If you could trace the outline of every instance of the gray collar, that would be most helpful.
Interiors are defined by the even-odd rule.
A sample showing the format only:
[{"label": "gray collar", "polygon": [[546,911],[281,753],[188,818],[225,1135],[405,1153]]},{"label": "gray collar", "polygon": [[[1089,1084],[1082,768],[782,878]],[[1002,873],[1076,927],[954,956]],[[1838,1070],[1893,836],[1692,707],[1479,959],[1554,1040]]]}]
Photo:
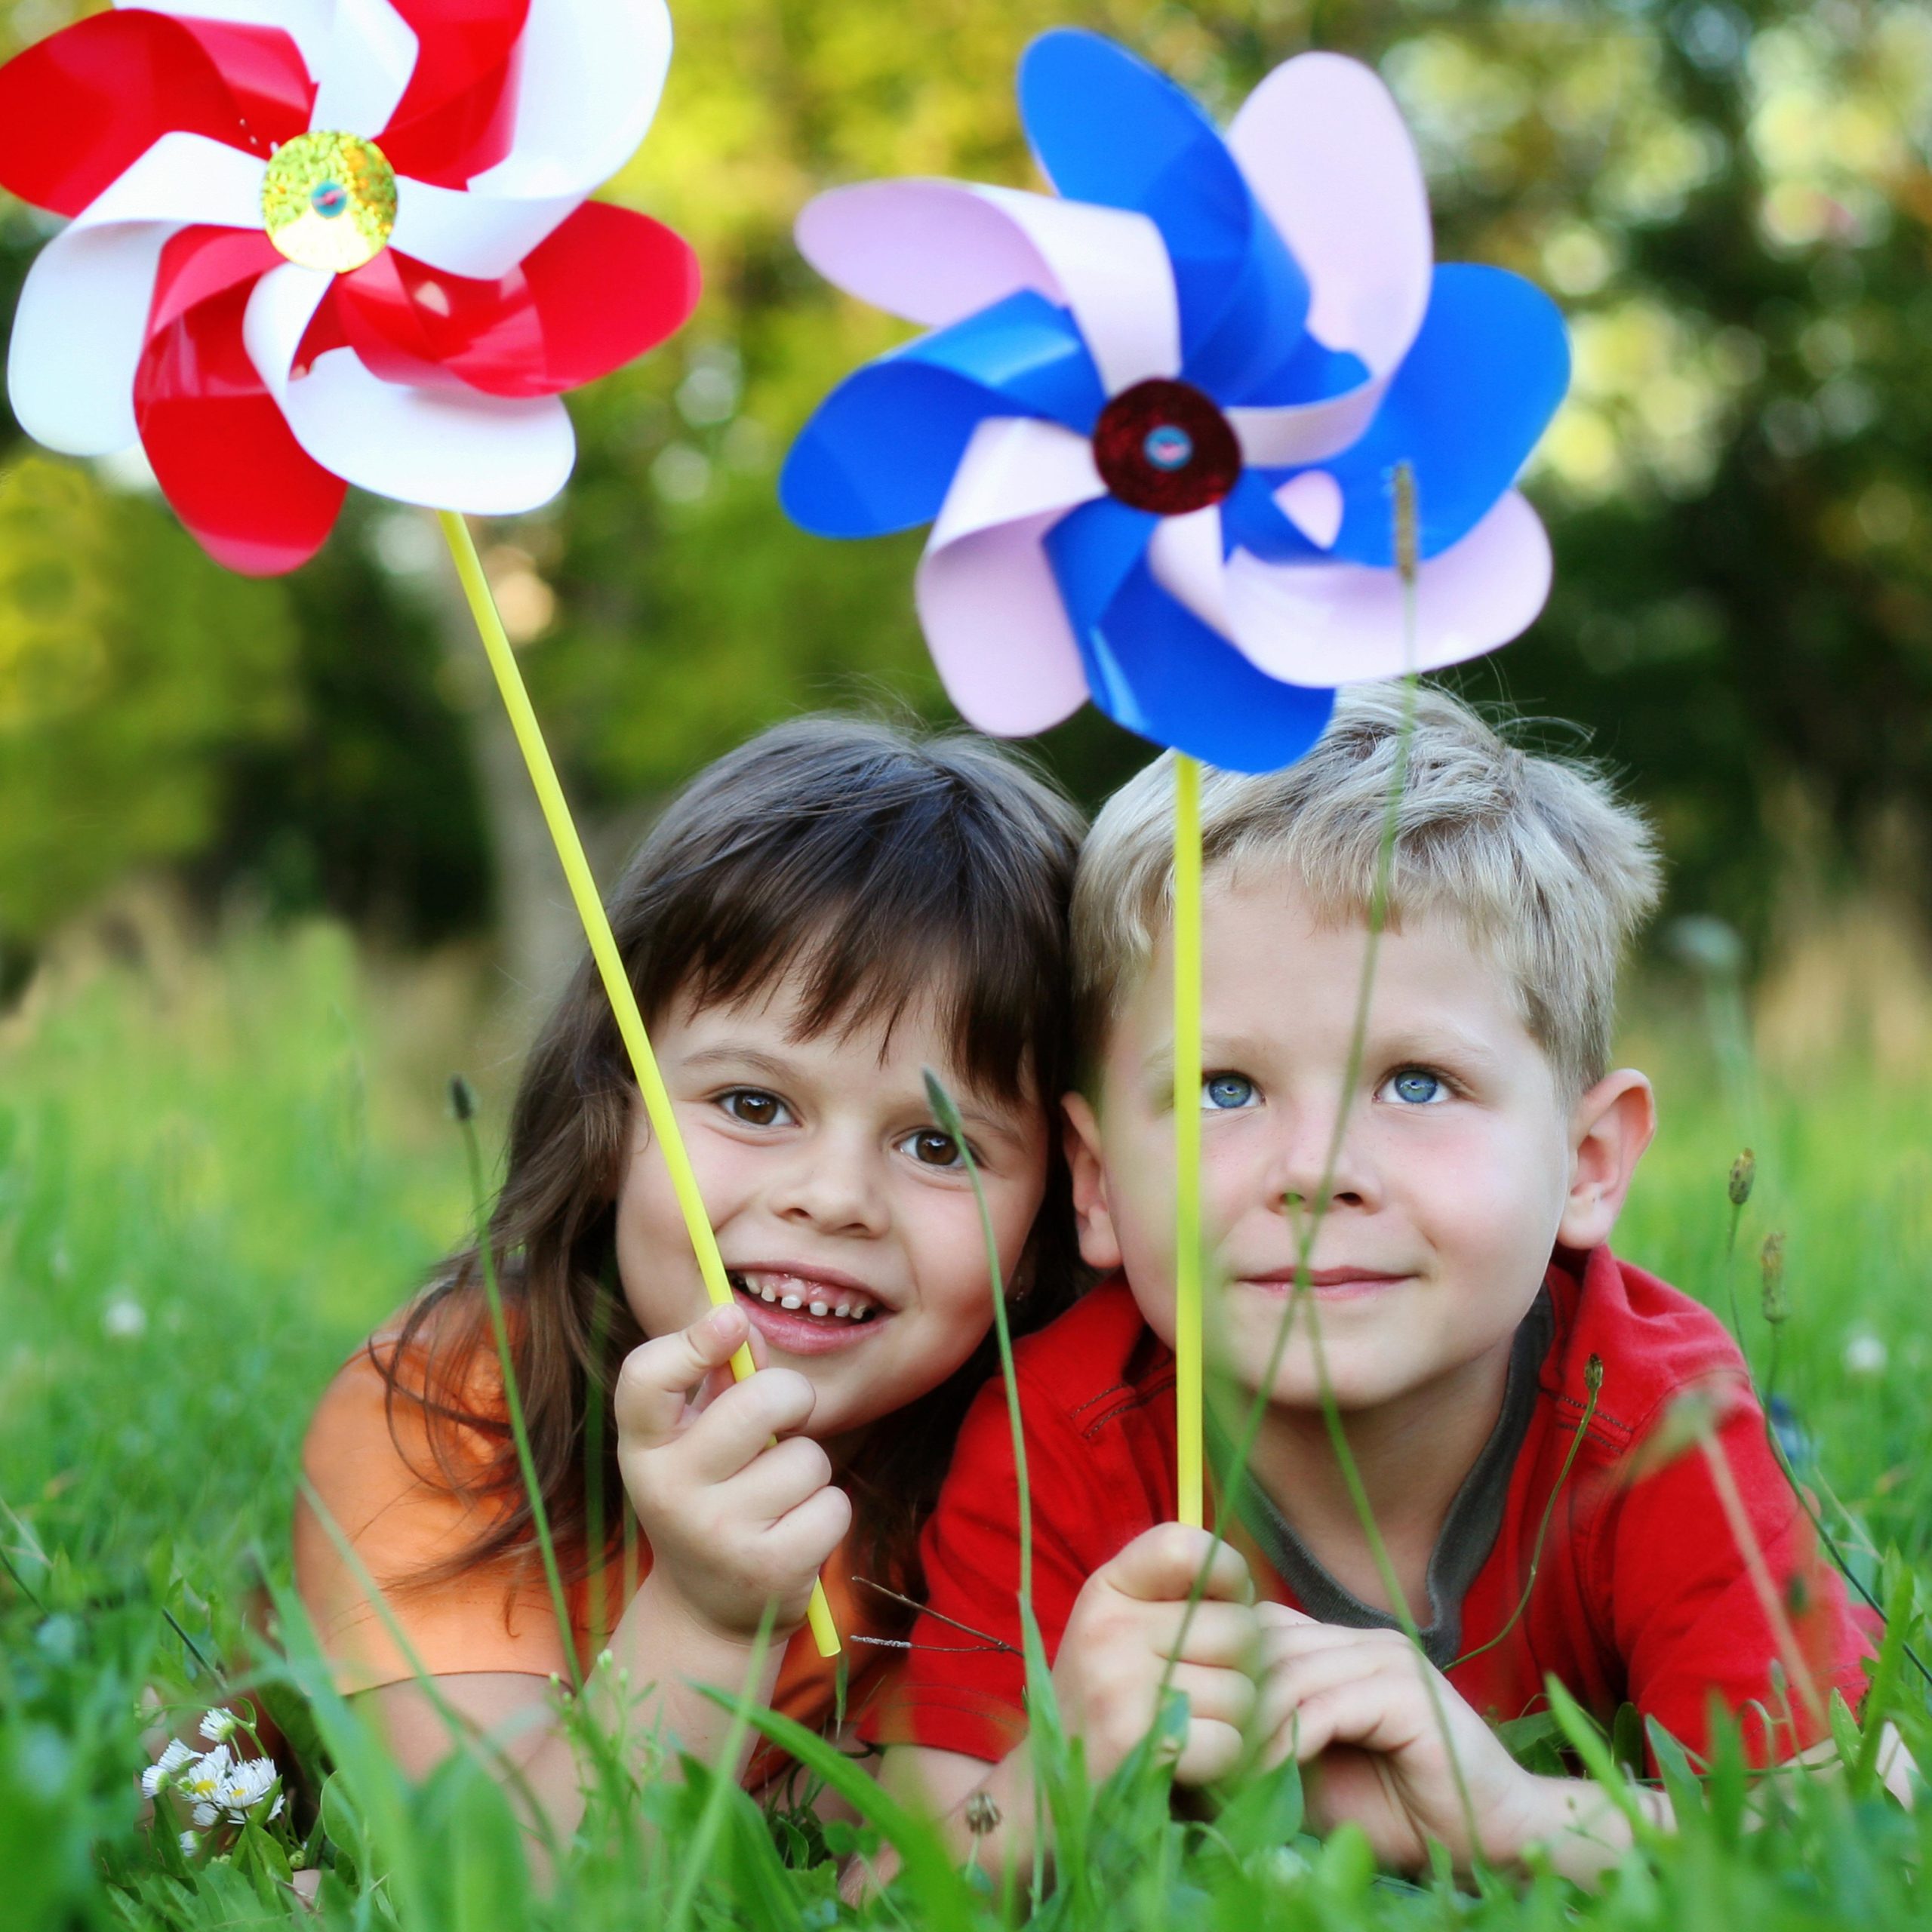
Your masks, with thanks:
[{"label": "gray collar", "polygon": [[[1426,1569],[1429,1621],[1420,1632],[1425,1654],[1438,1669],[1446,1669],[1460,1652],[1463,1601],[1491,1551],[1500,1527],[1515,1465],[1535,1408],[1540,1371],[1554,1333],[1554,1312],[1544,1289],[1515,1333],[1500,1415],[1490,1436],[1452,1501]],[[1258,1483],[1243,1484],[1241,1518],[1306,1613],[1321,1621],[1355,1628],[1400,1628],[1395,1616],[1364,1604],[1335,1580],[1311,1553]]]}]

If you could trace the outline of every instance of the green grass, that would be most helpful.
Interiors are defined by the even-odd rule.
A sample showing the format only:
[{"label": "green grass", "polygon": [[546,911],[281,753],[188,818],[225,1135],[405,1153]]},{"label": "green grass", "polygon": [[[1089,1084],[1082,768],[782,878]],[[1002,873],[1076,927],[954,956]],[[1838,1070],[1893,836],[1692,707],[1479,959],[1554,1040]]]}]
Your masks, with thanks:
[{"label": "green grass", "polygon": [[[217,1692],[195,1657],[246,1658],[245,1614],[260,1584],[286,1586],[286,1522],[307,1409],[339,1360],[469,1223],[462,1146],[440,1109],[460,1023],[383,1028],[394,988],[372,990],[345,939],[319,929],[231,938],[214,957],[77,971],[0,1025],[0,1922],[8,1926],[234,1927],[304,1921],[302,1908],[245,1862],[189,1869],[134,1823],[143,1726],[206,1706]],[[1932,1177],[1921,1083],[1855,1069],[1730,1098],[1694,1028],[1660,1022],[1634,1054],[1658,1077],[1665,1122],[1621,1232],[1623,1252],[1722,1305],[1727,1263],[1726,1171],[1744,1138],[1757,1147],[1759,1176],[1730,1263],[1754,1353],[1766,1361],[1755,1258],[1765,1232],[1786,1233],[1789,1302],[1778,1370],[1838,1495],[1923,1570],[1932,1539],[1922,1396],[1932,1277]],[[1926,1922],[1918,1881],[1932,1824],[1806,1780],[1782,1829],[1740,1835],[1726,1819],[1732,1786],[1715,1780],[1711,1817],[1632,1859],[1602,1895],[1586,1899],[1552,1880],[1469,1894],[1377,1878],[1358,1841],[1300,1838],[1294,1789],[1253,1795],[1214,1832],[1174,1823],[1152,1774],[1123,1780],[1066,1823],[1081,1845],[1039,1916],[1066,1927],[1584,1923],[1616,1927],[1902,1927]],[[824,1843],[703,1774],[635,1791],[609,1761],[555,1897],[534,1899],[497,1787],[461,1760],[420,1791],[402,1786],[325,1690],[296,1633],[285,1632],[338,1773],[325,1811],[328,1925],[441,1928],[752,1926],[800,1931],[838,1921]],[[906,1875],[867,1922],[968,1928],[1001,1922],[995,1902],[949,1868],[909,1821],[885,1817],[910,1854]],[[1908,1678],[1900,1712],[1922,1763],[1932,1763],[1921,1687]]]}]

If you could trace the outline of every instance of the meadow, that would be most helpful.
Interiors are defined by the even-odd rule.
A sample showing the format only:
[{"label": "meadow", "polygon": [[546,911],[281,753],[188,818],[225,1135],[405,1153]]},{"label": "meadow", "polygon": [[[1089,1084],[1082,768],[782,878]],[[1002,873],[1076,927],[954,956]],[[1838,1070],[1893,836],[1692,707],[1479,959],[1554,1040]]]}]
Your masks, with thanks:
[{"label": "meadow", "polygon": [[[447,1075],[469,1072],[497,1118],[510,1063],[463,975],[372,964],[335,926],[238,927],[209,943],[179,942],[164,921],[55,961],[0,1026],[0,1917],[5,1927],[230,1927],[315,1921],[281,1879],[287,1845],[182,1856],[173,1831],[142,1831],[135,1786],[151,1734],[232,1697],[232,1672],[250,1668],[313,1768],[334,1767],[319,1814],[297,1817],[300,1861],[325,1867],[319,1922],[340,1927],[746,1927],[794,1932],[844,1922],[968,1929],[1008,1922],[1029,1904],[948,1866],[914,1822],[883,1811],[859,1832],[769,1817],[698,1766],[638,1792],[598,1764],[587,1823],[548,1893],[534,1888],[500,1792],[474,1764],[457,1761],[420,1789],[406,1786],[328,1690],[296,1623],[281,1620],[281,1660],[252,1648],[248,1626],[288,1586],[287,1524],[306,1414],[335,1364],[460,1235],[472,1211],[462,1145],[445,1109]],[[1790,1406],[1796,1452],[1880,1552],[1932,1574],[1932,1475],[1922,1393],[1932,1339],[1932,1156],[1922,1063],[1841,1051],[1759,1062],[1725,990],[1663,974],[1637,1004],[1628,1052],[1657,1077],[1664,1124],[1619,1238],[1620,1251],[1726,1309],[1734,1296],[1756,1365]],[[1251,1789],[1211,1822],[1176,1822],[1152,1770],[1060,1794],[1060,1872],[1033,1915],[1051,1927],[1491,1925],[1789,1928],[1921,1927],[1932,1816],[1822,1778],[1761,1786],[1753,1829],[1737,1767],[1720,1763],[1703,1786],[1680,1791],[1681,1835],[1645,1843],[1592,1896],[1555,1880],[1413,1884],[1378,1876],[1358,1839],[1303,1836],[1293,1781]],[[882,1828],[909,1854],[905,1876],[859,1914],[838,1904],[832,1858]],[[1932,1764],[1924,1683],[1907,1668],[1890,1703],[1921,1764]],[[1783,1235],[1784,1321],[1766,1324],[1758,1256],[1768,1235]],[[1734,1226],[1726,1177],[1748,1142],[1757,1179]]]}]

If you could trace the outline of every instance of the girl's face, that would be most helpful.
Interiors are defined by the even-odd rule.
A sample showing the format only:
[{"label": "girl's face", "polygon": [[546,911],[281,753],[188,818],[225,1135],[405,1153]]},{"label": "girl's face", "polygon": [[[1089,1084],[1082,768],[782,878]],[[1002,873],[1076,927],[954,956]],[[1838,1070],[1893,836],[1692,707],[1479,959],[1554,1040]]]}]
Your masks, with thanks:
[{"label": "girl's face", "polygon": [[[681,998],[654,1029],[654,1044],[727,1270],[771,1361],[803,1372],[818,1392],[808,1433],[823,1441],[846,1435],[932,1390],[974,1352],[992,1325],[992,1309],[982,1227],[960,1149],[934,1121],[923,1071],[934,1069],[958,1106],[986,1195],[1004,1280],[1010,1282],[1046,1189],[1050,1131],[1041,1105],[1004,1101],[971,1085],[924,1002],[908,1008],[888,1034],[883,1022],[797,1037],[797,986],[789,974],[742,1004],[698,1007]],[[708,1300],[663,1158],[639,1106],[617,1204],[617,1257],[627,1302],[648,1335],[675,1331],[702,1315]]]}]

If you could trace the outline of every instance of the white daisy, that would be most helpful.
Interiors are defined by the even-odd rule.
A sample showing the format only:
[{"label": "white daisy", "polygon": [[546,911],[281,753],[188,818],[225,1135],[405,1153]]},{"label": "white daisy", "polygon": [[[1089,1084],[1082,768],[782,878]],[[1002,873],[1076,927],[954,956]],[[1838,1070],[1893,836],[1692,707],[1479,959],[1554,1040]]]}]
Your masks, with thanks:
[{"label": "white daisy", "polygon": [[190,1746],[177,1739],[172,1739],[166,1746],[158,1760],[143,1771],[140,1785],[144,1795],[152,1798],[169,1784],[175,1772],[195,1756]]},{"label": "white daisy", "polygon": [[193,1857],[199,1848],[200,1841],[196,1833],[191,1830],[183,1830],[180,1835],[180,1847],[183,1854],[189,1857]]},{"label": "white daisy", "polygon": [[208,1712],[200,1722],[200,1734],[211,1744],[225,1744],[234,1736],[238,1721],[234,1712],[225,1708],[217,1708]]},{"label": "white daisy", "polygon": [[216,1792],[214,1800],[232,1823],[243,1823],[248,1812],[278,1786],[278,1774],[272,1761],[265,1758],[240,1761],[233,1766]]},{"label": "white daisy", "polygon": [[194,1806],[191,1815],[192,1824],[203,1830],[211,1829],[220,1821],[220,1814],[214,1804],[198,1801]]}]

